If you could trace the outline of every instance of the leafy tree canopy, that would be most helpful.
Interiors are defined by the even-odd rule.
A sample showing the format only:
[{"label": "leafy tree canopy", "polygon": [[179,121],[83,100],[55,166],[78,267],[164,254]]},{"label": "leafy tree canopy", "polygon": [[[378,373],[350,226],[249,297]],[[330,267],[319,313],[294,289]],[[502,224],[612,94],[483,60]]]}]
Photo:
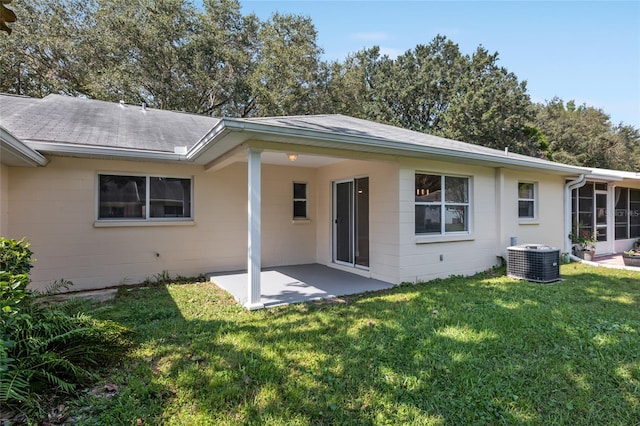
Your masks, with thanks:
[{"label": "leafy tree canopy", "polygon": [[[254,14],[242,15],[238,0],[204,0],[196,5],[188,0],[32,0],[14,4],[20,18],[11,37],[0,37],[0,91],[40,97],[55,93],[131,103],[143,102],[152,107],[211,115],[240,117],[326,113],[340,113],[477,144],[580,165],[638,170],[638,129],[623,125],[613,126],[604,111],[555,99],[542,106],[531,103],[525,82],[499,64],[499,56],[480,46],[471,54],[463,54],[456,43],[440,35],[426,44],[421,44],[394,59],[381,54],[378,47],[357,51],[343,60],[328,63],[321,60],[322,49],[317,45],[317,32],[309,17],[277,14],[262,22]],[[1,1],[0,30],[16,17]]]},{"label": "leafy tree canopy", "polygon": [[573,100],[565,102],[557,97],[543,104],[534,105],[536,113],[534,122],[549,142],[551,152],[554,160],[569,164],[591,167],[636,171],[640,169],[640,131],[632,126],[620,124],[615,126],[611,124],[609,116],[600,109],[584,105],[577,105]]}]

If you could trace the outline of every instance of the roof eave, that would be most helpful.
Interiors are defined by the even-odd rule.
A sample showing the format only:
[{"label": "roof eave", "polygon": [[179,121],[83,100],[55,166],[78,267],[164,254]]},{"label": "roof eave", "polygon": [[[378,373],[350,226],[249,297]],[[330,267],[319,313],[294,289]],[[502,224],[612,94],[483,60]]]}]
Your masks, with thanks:
[{"label": "roof eave", "polygon": [[[497,167],[508,166],[540,169],[557,173],[573,175],[589,173],[589,169],[541,160],[516,157],[511,154],[488,154],[464,151],[421,145],[399,141],[352,135],[342,135],[330,132],[296,128],[262,123],[249,122],[242,119],[224,118],[188,152],[187,158],[195,160],[213,145],[222,144],[223,140],[232,132],[240,132],[247,133],[246,137],[240,138],[234,138],[238,144],[254,136],[259,140],[261,135],[268,136],[295,138],[304,144],[319,146],[330,144],[335,148],[337,143],[341,148],[353,150],[357,147],[364,151],[370,151],[372,147],[390,154],[399,155],[413,155],[418,154],[438,156],[442,158],[471,160],[484,163],[488,162]],[[229,149],[234,147],[227,146],[224,148]]]},{"label": "roof eave", "polygon": [[4,127],[0,126],[0,149],[6,153],[20,160],[22,166],[35,167],[44,166],[49,162],[46,158],[38,152],[13,135],[7,130]]},{"label": "roof eave", "polygon": [[638,173],[604,169],[591,169],[587,177],[588,179],[609,181],[612,182],[629,180],[634,181],[640,181],[640,173]]},{"label": "roof eave", "polygon": [[96,146],[80,145],[64,143],[59,143],[32,141],[27,141],[28,146],[39,151],[55,155],[59,155],[101,158],[107,157],[116,159],[133,160],[158,161],[186,161],[185,155],[162,151],[156,151],[127,148]]}]

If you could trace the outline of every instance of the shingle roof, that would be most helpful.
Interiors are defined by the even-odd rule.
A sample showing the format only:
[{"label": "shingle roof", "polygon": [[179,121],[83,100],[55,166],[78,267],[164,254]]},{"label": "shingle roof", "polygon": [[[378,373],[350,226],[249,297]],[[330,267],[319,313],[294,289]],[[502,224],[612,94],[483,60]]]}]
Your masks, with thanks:
[{"label": "shingle roof", "polygon": [[7,95],[0,95],[0,124],[22,141],[54,142],[83,145],[124,148],[131,148],[145,150],[173,152],[175,146],[185,146],[190,147],[221,120],[206,116],[147,108],[143,111],[142,106],[136,106],[57,95],[49,95],[42,99],[38,99]]},{"label": "shingle roof", "polygon": [[[136,158],[157,158],[160,154],[164,160],[179,160],[198,161],[204,164],[215,159],[248,138],[291,142],[304,144],[311,140],[334,141],[339,148],[367,151],[383,145],[384,152],[396,151],[404,155],[418,152],[458,161],[462,159],[496,165],[511,164],[571,173],[582,172],[586,170],[540,159],[493,149],[396,127],[341,115],[322,115],[232,119],[220,119],[207,116],[160,110],[122,104],[57,95],[49,95],[42,99],[0,94],[0,124],[16,137],[41,152],[76,153],[87,147],[92,149],[92,155],[118,156],[123,152],[118,149],[134,150]],[[228,143],[217,144],[227,131],[236,134]],[[187,156],[175,154],[174,147],[187,147]],[[199,158],[202,153],[216,145],[223,147]]]}]

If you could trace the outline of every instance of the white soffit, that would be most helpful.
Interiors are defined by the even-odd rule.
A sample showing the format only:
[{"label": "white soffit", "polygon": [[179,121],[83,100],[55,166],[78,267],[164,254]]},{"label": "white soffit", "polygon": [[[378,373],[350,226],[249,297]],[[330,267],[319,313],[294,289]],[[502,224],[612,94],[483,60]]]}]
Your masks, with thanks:
[{"label": "white soffit", "polygon": [[[300,167],[317,168],[337,163],[345,160],[341,158],[314,155],[302,153],[298,153],[293,150],[290,152],[283,152],[263,151],[261,158],[263,164]],[[297,154],[297,159],[293,161],[288,160],[288,154]],[[246,156],[244,160],[246,162]]]}]

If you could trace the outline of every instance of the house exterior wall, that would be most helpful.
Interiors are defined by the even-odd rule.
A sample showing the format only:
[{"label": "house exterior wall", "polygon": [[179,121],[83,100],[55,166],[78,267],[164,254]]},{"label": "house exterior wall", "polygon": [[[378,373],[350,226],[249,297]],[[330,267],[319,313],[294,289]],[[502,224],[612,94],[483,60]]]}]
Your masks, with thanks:
[{"label": "house exterior wall", "polygon": [[[105,287],[125,283],[138,283],[166,270],[172,275],[194,276],[203,273],[247,268],[247,163],[238,163],[214,172],[209,172],[198,166],[143,162],[98,160],[50,157],[50,163],[44,168],[10,168],[8,189],[9,215],[13,218],[6,234],[13,238],[27,237],[37,260],[32,271],[33,287],[43,288],[54,280],[64,278],[74,282],[74,290]],[[95,223],[97,172],[138,173],[177,177],[193,177],[193,200],[194,222],[180,222],[97,227]],[[263,222],[263,266],[310,263],[315,261],[315,227],[292,223],[292,181],[302,181],[314,185],[315,173],[313,169],[263,165]],[[309,205],[315,206],[314,191],[309,191]]]},{"label": "house exterior wall", "polygon": [[8,231],[8,200],[9,167],[5,165],[0,163],[0,236],[6,236]]},{"label": "house exterior wall", "polygon": [[[370,194],[369,203],[369,221],[370,267],[366,275],[386,282],[397,283],[399,278],[398,269],[399,265],[398,250],[398,163],[393,161],[369,161],[345,160],[338,163],[318,169],[317,182],[317,196],[318,204],[316,214],[318,219],[316,224],[318,241],[317,248],[317,256],[318,262],[328,265],[332,265],[333,247],[333,197],[332,190],[333,182],[343,180],[361,177],[368,177]],[[354,268],[347,268],[355,272],[360,272]]]},{"label": "house exterior wall", "polygon": [[[495,241],[497,232],[495,218],[495,181],[494,170],[490,168],[431,161],[407,160],[402,164],[400,171],[400,282],[417,282],[455,275],[466,275],[490,268],[497,263],[495,248]],[[470,210],[472,214],[470,224],[471,232],[469,236],[447,237],[434,237],[416,236],[415,231],[415,172],[470,177]]]},{"label": "house exterior wall", "polygon": [[[519,244],[538,243],[562,247],[564,235],[563,218],[563,177],[504,169],[406,158],[375,156],[366,160],[347,159],[318,169],[292,166],[262,165],[262,267],[320,262],[333,266],[332,182],[368,176],[370,190],[369,207],[370,269],[346,269],[392,283],[424,281],[454,274],[466,275],[491,268],[505,256],[511,237],[516,237]],[[10,238],[28,238],[37,260],[32,275],[34,286],[42,288],[56,279],[64,278],[75,282],[74,289],[100,288],[125,283],[137,283],[166,271],[173,276],[246,269],[247,258],[247,164],[239,162],[215,171],[208,171],[199,166],[161,163],[67,158],[54,156],[45,168],[2,168],[1,224]],[[97,172],[142,174],[193,178],[193,222],[137,223],[132,226],[95,221]],[[417,172],[470,177],[471,235],[452,238],[415,236],[415,176]],[[537,192],[537,218],[531,222],[518,220],[518,185],[519,181],[536,183]],[[292,220],[293,182],[307,184],[308,220]]]},{"label": "house exterior wall", "polygon": [[[561,248],[563,243],[563,178],[559,176],[549,176],[518,171],[431,161],[407,160],[402,163],[400,170],[400,236],[399,240],[400,282],[418,282],[455,275],[469,275],[489,268],[500,263],[500,257],[506,257],[506,249],[512,237],[517,237],[518,244],[527,243],[539,243]],[[415,235],[415,172],[470,177],[471,218],[469,235],[428,237]],[[522,221],[518,219],[518,185],[519,181],[536,183],[538,191],[538,217],[532,221]]]},{"label": "house exterior wall", "polygon": [[[504,170],[504,176],[503,209],[501,213],[501,223],[504,237],[501,242],[502,256],[506,256],[506,249],[510,244],[511,237],[517,237],[517,244],[543,244],[558,248],[562,251],[565,239],[564,210],[564,178],[560,176],[510,170]],[[536,216],[535,220],[519,219],[518,214],[518,182],[534,183],[536,188]]]}]

